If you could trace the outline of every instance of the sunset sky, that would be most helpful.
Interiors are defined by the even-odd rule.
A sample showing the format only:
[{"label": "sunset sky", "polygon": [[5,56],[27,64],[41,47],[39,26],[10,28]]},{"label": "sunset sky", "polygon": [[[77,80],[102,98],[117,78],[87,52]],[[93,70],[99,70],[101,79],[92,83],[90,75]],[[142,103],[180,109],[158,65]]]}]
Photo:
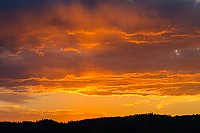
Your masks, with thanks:
[{"label": "sunset sky", "polygon": [[0,0],[0,121],[34,121],[42,119],[53,119],[57,121],[67,122],[71,120],[79,120],[89,118],[93,118],[115,116],[121,116],[153,112],[157,114],[180,115],[200,113],[200,0]]}]

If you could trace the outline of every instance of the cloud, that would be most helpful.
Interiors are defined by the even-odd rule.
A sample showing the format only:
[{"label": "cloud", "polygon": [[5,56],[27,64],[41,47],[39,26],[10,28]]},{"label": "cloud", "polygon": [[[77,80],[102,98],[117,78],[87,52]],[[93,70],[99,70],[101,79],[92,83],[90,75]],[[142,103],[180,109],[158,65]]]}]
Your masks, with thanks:
[{"label": "cloud", "polygon": [[[0,105],[0,121],[12,121],[16,122],[21,121],[37,121],[42,119],[52,119],[59,122],[63,122],[74,121],[78,120],[87,119],[92,117],[93,118],[105,117],[107,115],[105,114],[96,114],[85,112],[78,112],[78,111],[62,109],[58,110],[37,110],[29,108],[24,107],[20,107],[14,108],[10,105],[12,108],[8,108],[7,110],[3,110]],[[7,106],[9,106],[8,105],[4,105]]]},{"label": "cloud", "polygon": [[[115,74],[117,75],[112,74],[108,75],[98,74],[91,76],[81,76],[67,75],[63,78],[50,79],[48,78],[41,78],[19,79],[8,79],[2,80],[1,86],[9,91],[2,93],[2,100],[6,101],[13,99],[6,99],[6,95],[18,98],[19,102],[23,99],[26,100],[30,99],[32,97],[26,97],[26,94],[32,95],[37,94],[47,94],[57,92],[63,92],[79,94],[89,96],[142,96],[140,97],[156,96],[160,97],[167,96],[171,97],[174,96],[180,96],[184,95],[193,96],[200,94],[199,88],[200,86],[199,73],[194,74],[184,73],[178,72],[180,73],[175,73],[167,71],[156,71],[158,72],[147,73],[149,72],[143,73],[131,73]],[[17,102],[17,100],[14,101]]]},{"label": "cloud", "polygon": [[175,50],[174,52],[177,56],[181,56],[182,58],[197,59],[200,57],[200,54],[199,47],[194,47],[196,48],[190,48]]},{"label": "cloud", "polygon": [[173,103],[188,102],[190,102],[199,101],[200,99],[199,95],[193,96],[189,96],[183,95],[185,96],[173,97],[169,98],[171,99],[166,99],[162,101],[158,104],[156,105],[157,109],[160,109],[164,107]]},{"label": "cloud", "polygon": [[21,94],[7,93],[0,93],[0,101],[2,101],[10,103],[26,103],[28,99],[29,100],[33,100],[33,97],[27,95]]},{"label": "cloud", "polygon": [[6,1],[0,0],[0,15],[1,19],[0,26],[0,87],[11,92],[1,94],[0,100],[9,102],[20,103],[25,102],[31,98],[29,95],[37,93],[41,94],[60,91],[90,96],[126,96],[131,95],[148,96],[152,95],[163,96],[198,95],[200,66],[199,59],[200,24],[199,15],[200,10],[198,1],[190,0],[178,0],[174,1],[164,0],[145,0],[141,1],[135,0],[130,1],[118,0],[104,1],[96,0],[73,0],[62,1],[44,0],[26,1],[22,0],[16,1]]},{"label": "cloud", "polygon": [[21,106],[15,105],[0,105],[0,108],[19,108]]},{"label": "cloud", "polygon": [[145,103],[149,103],[151,102],[147,99],[143,100],[137,100],[137,102],[130,103],[124,104],[121,105],[129,107],[131,106],[135,106]]},{"label": "cloud", "polygon": [[195,0],[195,2],[199,3],[200,1],[200,0]]},{"label": "cloud", "polygon": [[[193,1],[162,1],[152,2],[144,1],[146,2],[132,1],[132,5],[127,5],[126,2],[121,1],[118,3],[113,1],[109,2],[104,1],[100,2],[100,1],[91,2],[85,1],[77,2],[70,1],[66,2],[62,1],[57,2],[49,1],[50,2],[44,1],[41,2],[37,1],[32,2],[28,1],[19,1],[17,4],[13,1],[9,3],[1,1],[2,5],[6,7],[13,7],[13,5],[17,5],[15,10],[10,10],[5,15],[3,11],[1,15],[3,19],[1,23],[2,27],[1,38],[0,37],[1,42],[0,46],[3,46],[6,51],[9,51],[13,54],[20,50],[25,49],[34,50],[38,52],[43,48],[40,47],[44,45],[49,46],[56,44],[61,45],[65,45],[71,43],[76,43],[77,39],[73,37],[66,35],[66,31],[72,31],[72,34],[75,30],[77,31],[88,30],[87,34],[88,33],[92,33],[92,30],[99,29],[117,29],[124,32],[131,33],[135,33],[143,31],[153,31],[156,29],[165,30],[170,25],[175,25],[180,24],[184,27],[190,27],[196,17],[198,10],[196,10],[196,7],[192,7],[192,11],[188,10],[191,8]],[[192,19],[184,19],[188,17],[191,11],[194,15]],[[137,6],[144,9],[149,9],[140,11],[140,10]],[[170,7],[171,11],[167,11],[164,9],[169,9]],[[89,8],[92,4],[94,8]],[[165,16],[174,17],[172,19]],[[180,23],[184,20],[185,23]],[[64,12],[70,12],[67,14]],[[199,21],[195,21],[196,24]],[[26,8],[21,8],[24,6]]]}]

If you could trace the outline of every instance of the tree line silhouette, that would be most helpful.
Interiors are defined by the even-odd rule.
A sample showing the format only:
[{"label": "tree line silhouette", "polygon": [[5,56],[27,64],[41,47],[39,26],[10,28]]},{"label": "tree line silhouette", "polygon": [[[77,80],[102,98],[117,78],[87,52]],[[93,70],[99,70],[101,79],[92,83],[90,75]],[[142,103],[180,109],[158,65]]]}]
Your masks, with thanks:
[{"label": "tree line silhouette", "polygon": [[61,122],[59,123],[51,119],[44,119],[34,122],[29,121],[17,122],[0,122],[0,132],[5,133],[9,133],[18,132],[23,133],[27,132],[31,133],[35,132],[56,133],[60,132],[63,133],[70,133],[74,132],[78,133],[79,132],[96,133],[125,132],[130,133],[134,132],[139,133],[148,132],[159,132],[166,133],[168,132],[173,133],[178,132],[187,133],[200,132],[200,115],[196,114],[197,115],[193,115],[175,116],[173,117],[169,115],[161,115],[150,113],[146,114],[139,114],[122,117],[104,117],[91,119],[87,119],[79,121],[70,121],[66,123]]}]

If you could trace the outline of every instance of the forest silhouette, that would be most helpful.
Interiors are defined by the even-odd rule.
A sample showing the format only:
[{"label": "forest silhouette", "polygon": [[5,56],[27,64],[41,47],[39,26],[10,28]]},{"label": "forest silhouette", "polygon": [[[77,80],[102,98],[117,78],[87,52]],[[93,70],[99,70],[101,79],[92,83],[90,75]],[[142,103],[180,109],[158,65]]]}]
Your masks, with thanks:
[{"label": "forest silhouette", "polygon": [[0,133],[9,133],[18,132],[23,133],[27,132],[31,133],[35,132],[44,133],[59,133],[74,133],[72,132],[78,133],[82,132],[93,133],[107,133],[114,132],[112,133],[123,132],[130,133],[134,132],[139,133],[148,133],[159,132],[166,133],[168,132],[173,133],[177,132],[186,133],[200,132],[200,115],[196,114],[197,115],[193,115],[175,116],[173,117],[169,115],[161,115],[150,113],[146,114],[139,114],[122,117],[104,117],[91,119],[87,119],[79,121],[70,121],[67,123],[60,122],[60,123],[55,121],[51,119],[44,119],[34,122],[29,121],[17,122],[0,122]]}]

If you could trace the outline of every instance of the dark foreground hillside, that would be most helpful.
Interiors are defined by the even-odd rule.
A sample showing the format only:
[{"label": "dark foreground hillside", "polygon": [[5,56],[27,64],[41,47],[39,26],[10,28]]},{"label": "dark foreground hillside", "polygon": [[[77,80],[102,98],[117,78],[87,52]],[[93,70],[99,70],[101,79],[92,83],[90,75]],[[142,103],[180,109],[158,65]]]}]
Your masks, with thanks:
[{"label": "dark foreground hillside", "polygon": [[75,133],[82,132],[100,133],[111,132],[134,132],[139,133],[148,132],[146,133],[153,132],[159,132],[166,133],[168,132],[173,133],[178,132],[185,133],[200,132],[200,115],[182,116],[177,116],[173,117],[164,115],[142,114],[141,115],[137,115],[122,117],[112,117],[106,118],[90,119],[74,122],[70,122],[65,124],[63,123],[59,123],[55,121],[46,119],[35,122],[24,122],[20,123],[2,122],[0,124],[0,132],[4,133],[17,132],[23,133],[32,132],[41,132],[45,133],[58,132],[66,133],[77,132]]}]

